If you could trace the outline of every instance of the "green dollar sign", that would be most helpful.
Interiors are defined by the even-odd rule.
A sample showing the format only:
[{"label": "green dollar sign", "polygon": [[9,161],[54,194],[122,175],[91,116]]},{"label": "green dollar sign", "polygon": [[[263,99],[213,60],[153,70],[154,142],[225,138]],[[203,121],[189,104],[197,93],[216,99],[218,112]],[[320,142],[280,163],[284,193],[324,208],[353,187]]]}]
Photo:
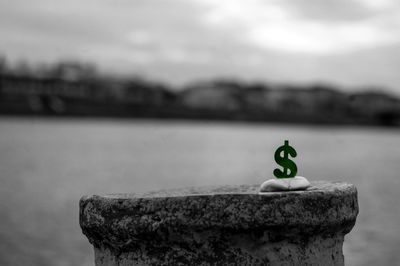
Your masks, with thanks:
[{"label": "green dollar sign", "polygon": [[[284,145],[279,147],[276,151],[274,156],[275,160],[279,165],[283,167],[283,171],[279,169],[275,169],[273,172],[276,177],[279,178],[292,178],[296,175],[297,171],[297,167],[295,163],[287,157],[289,155],[296,158],[297,154],[294,148],[290,146],[289,145],[289,141],[285,139]],[[283,156],[282,154],[283,151]]]}]

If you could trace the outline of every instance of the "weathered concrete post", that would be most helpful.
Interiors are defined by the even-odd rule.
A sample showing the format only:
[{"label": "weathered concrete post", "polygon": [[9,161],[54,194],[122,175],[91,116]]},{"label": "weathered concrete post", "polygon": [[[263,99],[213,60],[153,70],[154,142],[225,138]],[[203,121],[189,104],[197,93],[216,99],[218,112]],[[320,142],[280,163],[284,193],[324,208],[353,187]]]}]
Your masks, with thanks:
[{"label": "weathered concrete post", "polygon": [[83,231],[95,248],[95,262],[96,266],[111,265],[297,265],[344,265],[344,257],[342,251],[343,238],[354,226],[358,212],[357,193],[355,186],[344,183],[315,182],[305,191],[258,193],[258,186],[232,186],[205,188],[195,188],[154,192],[141,195],[118,194],[112,195],[83,197],[80,202],[80,224]]}]

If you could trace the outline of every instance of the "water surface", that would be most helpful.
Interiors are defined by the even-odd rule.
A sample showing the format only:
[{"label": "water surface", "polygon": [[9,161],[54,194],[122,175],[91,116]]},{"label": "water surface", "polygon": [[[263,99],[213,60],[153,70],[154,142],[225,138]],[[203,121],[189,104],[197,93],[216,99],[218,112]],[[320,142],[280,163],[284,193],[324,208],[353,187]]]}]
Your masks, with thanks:
[{"label": "water surface", "polygon": [[298,174],[313,180],[345,181],[356,185],[359,192],[360,213],[355,228],[346,238],[344,250],[347,265],[400,265],[400,208],[399,199],[400,179],[400,130],[385,128],[300,126],[265,124],[206,123],[134,120],[117,120],[0,118],[0,210],[2,217],[0,224],[0,265],[93,265],[93,252],[91,246],[81,233],[78,221],[78,200],[84,194],[124,193],[190,186],[251,183],[258,184],[271,177],[275,164],[273,157],[274,151],[288,138],[299,154],[296,160],[299,170]]}]

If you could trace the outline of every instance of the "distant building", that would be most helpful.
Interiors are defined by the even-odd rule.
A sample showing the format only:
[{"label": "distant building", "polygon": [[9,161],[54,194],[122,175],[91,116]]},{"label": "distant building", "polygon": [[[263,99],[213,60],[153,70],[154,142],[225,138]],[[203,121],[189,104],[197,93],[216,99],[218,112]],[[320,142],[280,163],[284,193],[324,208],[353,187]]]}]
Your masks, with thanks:
[{"label": "distant building", "polygon": [[63,79],[59,77],[42,77],[18,76],[4,73],[0,75],[0,102],[2,102],[3,110],[7,111],[6,104],[13,110],[23,109],[24,111],[60,113],[68,112],[70,107],[73,109],[78,106],[80,111],[85,113],[96,112],[93,108],[101,111],[107,113],[105,106],[113,106],[113,110],[119,109],[123,112],[123,106],[147,108],[154,107],[161,107],[169,96],[167,91],[161,86],[138,80],[105,79],[77,80],[71,77],[67,79]]},{"label": "distant building", "polygon": [[0,75],[0,94],[4,95],[35,96],[54,96],[70,98],[89,98],[92,94],[92,88],[88,84],[81,82],[75,82],[65,81],[60,79],[54,78],[36,78],[24,76]]},{"label": "distant building", "polygon": [[400,125],[400,100],[394,97],[380,92],[376,92],[370,91],[371,92],[357,93],[350,96],[350,106],[353,113],[357,116],[369,121],[375,121],[382,124],[391,125]]},{"label": "distant building", "polygon": [[239,110],[241,106],[238,95],[239,92],[237,88],[230,87],[226,86],[222,86],[217,84],[211,83],[200,83],[190,87],[181,93],[180,98],[181,104],[187,107],[197,109],[213,110],[230,111],[235,111]]}]

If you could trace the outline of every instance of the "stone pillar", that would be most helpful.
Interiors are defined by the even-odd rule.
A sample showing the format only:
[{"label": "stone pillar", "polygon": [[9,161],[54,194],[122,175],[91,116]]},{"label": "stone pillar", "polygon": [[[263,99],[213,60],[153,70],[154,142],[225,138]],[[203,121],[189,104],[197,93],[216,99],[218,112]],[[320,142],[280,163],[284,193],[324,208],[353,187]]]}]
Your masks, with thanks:
[{"label": "stone pillar", "polygon": [[315,182],[305,191],[257,193],[259,186],[229,186],[202,188],[193,188],[153,192],[139,195],[135,194],[119,194],[84,197],[80,200],[80,224],[83,232],[95,248],[95,262],[96,266],[111,265],[288,265],[344,265],[342,246],[345,234],[349,233],[354,226],[358,212],[357,191],[354,185],[342,183]]}]

